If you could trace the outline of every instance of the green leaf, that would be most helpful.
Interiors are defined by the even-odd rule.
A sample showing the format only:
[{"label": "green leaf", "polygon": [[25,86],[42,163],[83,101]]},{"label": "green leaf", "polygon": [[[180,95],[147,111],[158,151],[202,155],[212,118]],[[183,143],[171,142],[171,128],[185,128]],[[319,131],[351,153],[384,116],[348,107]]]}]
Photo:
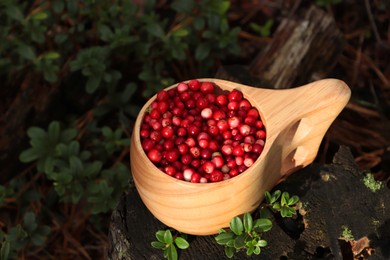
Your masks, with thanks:
[{"label": "green leaf", "polygon": [[34,20],[43,20],[47,19],[48,15],[45,11],[41,11],[39,12],[34,14],[31,18]]},{"label": "green leaf", "polygon": [[189,244],[184,238],[180,237],[176,237],[175,242],[178,248],[183,249],[187,249],[189,246]]},{"label": "green leaf", "polygon": [[273,204],[272,207],[274,210],[279,211],[281,207],[280,203],[278,202],[277,202]]},{"label": "green leaf", "polygon": [[103,24],[99,26],[98,25],[98,29],[100,36],[100,38],[104,41],[110,41],[113,37],[114,34],[113,33],[110,27],[104,24]]},{"label": "green leaf", "polygon": [[164,242],[167,244],[172,244],[173,240],[173,238],[170,230],[169,229],[165,231],[164,236]]},{"label": "green leaf", "polygon": [[258,246],[263,247],[267,246],[267,241],[265,240],[259,240],[257,244]]},{"label": "green leaf", "polygon": [[295,195],[291,197],[288,201],[288,205],[290,206],[295,204],[299,201],[299,197]]},{"label": "green leaf", "polygon": [[23,218],[23,222],[26,229],[29,233],[33,232],[37,227],[36,218],[35,214],[32,212],[26,212]]},{"label": "green leaf", "polygon": [[291,217],[296,213],[295,209],[287,206],[283,206],[281,209],[280,213],[282,217]]},{"label": "green leaf", "polygon": [[152,243],[151,241],[151,246],[154,248],[161,249],[165,248],[166,244],[158,241],[153,241]]},{"label": "green leaf", "polygon": [[234,246],[236,249],[240,249],[244,247],[245,247],[246,242],[244,241],[247,239],[248,235],[247,233],[244,233],[235,238],[234,242]]},{"label": "green leaf", "polygon": [[177,260],[178,258],[178,256],[176,248],[172,243],[167,249],[168,251],[168,259],[173,260]]},{"label": "green leaf", "polygon": [[53,52],[48,52],[43,55],[43,58],[49,60],[54,60],[60,58],[60,54],[57,52],[51,51]]},{"label": "green leaf", "polygon": [[273,194],[272,196],[273,198],[273,202],[277,201],[280,197],[281,195],[281,191],[280,190],[276,190]]},{"label": "green leaf", "polygon": [[19,45],[18,49],[17,49],[20,56],[27,60],[34,60],[36,57],[35,53],[32,47],[29,46],[24,44],[20,44],[22,45]]},{"label": "green leaf", "polygon": [[25,150],[20,154],[19,159],[21,162],[26,163],[31,162],[38,159],[40,157],[40,153],[34,148],[30,148],[26,150]]},{"label": "green leaf", "polygon": [[288,205],[289,195],[287,192],[283,192],[282,194],[281,201],[281,206],[285,206]]},{"label": "green leaf", "polygon": [[253,253],[256,255],[259,255],[261,252],[261,250],[259,246],[256,246],[254,249]]},{"label": "green leaf", "polygon": [[184,28],[181,28],[177,30],[172,33],[173,36],[178,37],[184,37],[188,35],[189,34],[188,30]]},{"label": "green leaf", "polygon": [[252,230],[253,224],[253,219],[250,213],[245,213],[243,219],[244,228],[246,232],[250,232]]},{"label": "green leaf", "polygon": [[225,247],[225,254],[228,258],[232,258],[234,254],[234,248],[232,247]]},{"label": "green leaf", "polygon": [[16,4],[8,5],[5,11],[8,16],[13,19],[20,22],[23,21],[24,17],[24,16],[21,11]]},{"label": "green leaf", "polygon": [[221,245],[226,245],[228,242],[229,241],[233,239],[234,237],[234,233],[230,232],[223,232],[225,233],[221,233],[215,237],[216,242]]},{"label": "green leaf", "polygon": [[218,8],[217,10],[220,15],[222,15],[226,13],[230,6],[230,2],[228,1],[223,1],[219,3]]},{"label": "green leaf", "polygon": [[11,246],[10,242],[6,240],[7,241],[3,241],[2,244],[0,252],[0,258],[1,260],[5,260],[8,259],[8,258],[10,251]]},{"label": "green leaf", "polygon": [[164,36],[164,32],[160,24],[156,22],[152,22],[146,25],[146,30],[152,35],[158,38],[160,38]]},{"label": "green leaf", "polygon": [[272,223],[271,220],[263,218],[261,218],[256,220],[253,228],[255,229],[259,229],[261,232],[265,232],[269,231],[272,227]]},{"label": "green leaf", "polygon": [[254,246],[250,246],[248,247],[247,248],[246,254],[249,256],[252,255],[254,250]]},{"label": "green leaf", "polygon": [[71,141],[72,139],[76,138],[77,134],[77,130],[74,128],[68,128],[70,129],[66,129],[61,132],[61,138],[60,136],[61,142],[67,143]]},{"label": "green leaf", "polygon": [[204,60],[209,54],[210,52],[210,44],[208,43],[200,43],[197,47],[195,51],[195,58],[200,61]]},{"label": "green leaf", "polygon": [[95,92],[98,88],[100,84],[101,80],[101,76],[96,76],[96,75],[88,78],[86,85],[86,90],[88,94],[91,94]]},{"label": "green leaf", "polygon": [[269,191],[265,192],[265,197],[266,201],[268,204],[272,204],[273,203],[272,198],[273,198],[269,192],[267,192]]},{"label": "green leaf", "polygon": [[235,217],[231,220],[230,225],[230,229],[237,235],[241,235],[243,231],[243,225],[242,221],[239,217]]},{"label": "green leaf", "polygon": [[83,170],[84,167],[82,162],[79,158],[75,156],[71,156],[69,159],[69,163],[71,168],[74,172],[74,173],[78,174],[79,173]]},{"label": "green leaf", "polygon": [[57,121],[53,121],[49,124],[48,131],[48,137],[51,142],[53,142],[57,143],[59,139],[60,135],[60,123]]}]

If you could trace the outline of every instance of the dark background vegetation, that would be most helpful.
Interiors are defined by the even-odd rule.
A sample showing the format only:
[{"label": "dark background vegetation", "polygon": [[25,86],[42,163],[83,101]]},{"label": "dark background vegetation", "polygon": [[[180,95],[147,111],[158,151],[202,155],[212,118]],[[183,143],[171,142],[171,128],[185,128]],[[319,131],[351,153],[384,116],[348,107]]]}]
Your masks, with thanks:
[{"label": "dark background vegetation", "polygon": [[129,169],[129,143],[134,119],[143,103],[158,90],[179,81],[200,77],[213,77],[221,65],[248,65],[272,40],[273,34],[281,20],[305,10],[311,5],[315,5],[332,15],[345,40],[344,50],[331,73],[323,77],[334,77],[344,80],[352,90],[353,95],[348,105],[324,139],[317,161],[326,162],[337,145],[344,144],[352,148],[356,161],[361,167],[372,171],[379,180],[387,180],[389,171],[390,123],[390,37],[389,14],[390,0],[329,0],[241,1],[207,0],[203,1],[127,0],[46,0],[24,1],[0,0],[0,234],[1,256],[5,258],[36,259],[58,259],[62,258],[93,259],[103,258],[108,244],[107,237],[110,213],[117,203],[119,195],[131,185],[131,175]]}]

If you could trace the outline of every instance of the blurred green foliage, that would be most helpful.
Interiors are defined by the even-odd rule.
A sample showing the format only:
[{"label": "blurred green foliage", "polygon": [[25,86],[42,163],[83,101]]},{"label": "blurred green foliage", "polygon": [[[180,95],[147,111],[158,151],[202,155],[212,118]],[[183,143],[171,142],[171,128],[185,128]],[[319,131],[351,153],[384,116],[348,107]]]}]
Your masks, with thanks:
[{"label": "blurred green foliage", "polygon": [[[240,28],[228,25],[227,13],[231,2],[224,0],[174,0],[168,4],[160,5],[153,0],[135,2],[126,0],[75,0],[27,1],[1,0],[0,5],[0,77],[3,81],[3,87],[15,87],[15,79],[22,80],[28,72],[38,84],[60,88],[62,92],[76,98],[86,96],[93,104],[92,109],[76,114],[63,115],[64,121],[49,120],[47,127],[32,126],[26,130],[30,145],[20,155],[20,161],[31,166],[37,174],[43,174],[44,180],[43,185],[50,185],[48,191],[29,189],[21,194],[16,194],[30,180],[25,176],[10,180],[6,185],[0,185],[0,208],[6,204],[8,199],[18,196],[20,207],[18,215],[25,216],[18,222],[12,223],[0,232],[0,259],[16,258],[21,251],[27,252],[29,246],[42,247],[50,233],[50,219],[38,210],[31,211],[29,207],[31,201],[38,201],[54,211],[56,203],[86,203],[85,210],[94,215],[108,212],[114,208],[120,194],[128,187],[130,175],[127,163],[123,162],[123,151],[128,151],[131,124],[144,101],[159,90],[181,79],[209,75],[217,63],[229,56],[238,54],[240,50],[237,39]],[[93,114],[82,127],[78,125],[77,120],[89,113]],[[70,84],[76,86],[79,93],[67,88]]]}]

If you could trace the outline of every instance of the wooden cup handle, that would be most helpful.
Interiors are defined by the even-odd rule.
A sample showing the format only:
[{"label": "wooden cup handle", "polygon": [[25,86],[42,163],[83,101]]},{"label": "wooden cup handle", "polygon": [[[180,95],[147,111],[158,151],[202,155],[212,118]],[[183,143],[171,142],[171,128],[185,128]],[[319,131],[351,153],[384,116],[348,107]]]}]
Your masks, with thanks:
[{"label": "wooden cup handle", "polygon": [[282,179],[296,170],[305,166],[313,162],[316,156],[322,140],[326,132],[332,123],[348,102],[351,94],[349,87],[342,81],[335,79],[324,79],[297,88],[282,90],[268,90],[262,91],[260,95],[254,94],[259,91],[253,90],[253,96],[255,101],[260,108],[270,136],[269,135],[266,142],[271,142],[272,146],[280,147],[281,151],[279,151],[282,157],[281,174]]}]

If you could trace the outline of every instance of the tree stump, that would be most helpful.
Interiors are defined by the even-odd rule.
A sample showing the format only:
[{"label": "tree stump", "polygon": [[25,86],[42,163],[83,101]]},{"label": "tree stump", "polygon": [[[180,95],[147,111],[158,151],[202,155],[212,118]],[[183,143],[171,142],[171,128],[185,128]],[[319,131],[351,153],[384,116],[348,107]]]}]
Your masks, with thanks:
[{"label": "tree stump", "polygon": [[[353,233],[355,243],[363,237],[366,241],[363,247],[356,255],[373,254],[370,259],[390,259],[390,191],[384,187],[374,193],[363,184],[362,180],[366,172],[360,170],[354,161],[350,151],[347,147],[342,146],[334,157],[332,164],[326,165],[313,164],[293,174],[275,188],[298,195],[303,203],[304,207],[302,224],[291,223],[291,219],[283,220],[279,218],[273,218],[274,225],[271,231],[263,235],[268,242],[268,246],[261,252],[261,259],[354,259],[345,257],[352,254],[352,244],[342,238],[343,229],[348,228]],[[121,197],[119,204],[112,214],[109,235],[110,247],[108,253],[108,259],[163,259],[162,251],[151,247],[150,243],[155,240],[155,232],[167,228],[152,215],[143,204],[135,188],[131,187],[128,192]],[[180,259],[225,259],[224,248],[216,243],[213,236],[189,236],[190,247],[180,252]],[[243,251],[235,255],[235,259],[249,259]]]}]

